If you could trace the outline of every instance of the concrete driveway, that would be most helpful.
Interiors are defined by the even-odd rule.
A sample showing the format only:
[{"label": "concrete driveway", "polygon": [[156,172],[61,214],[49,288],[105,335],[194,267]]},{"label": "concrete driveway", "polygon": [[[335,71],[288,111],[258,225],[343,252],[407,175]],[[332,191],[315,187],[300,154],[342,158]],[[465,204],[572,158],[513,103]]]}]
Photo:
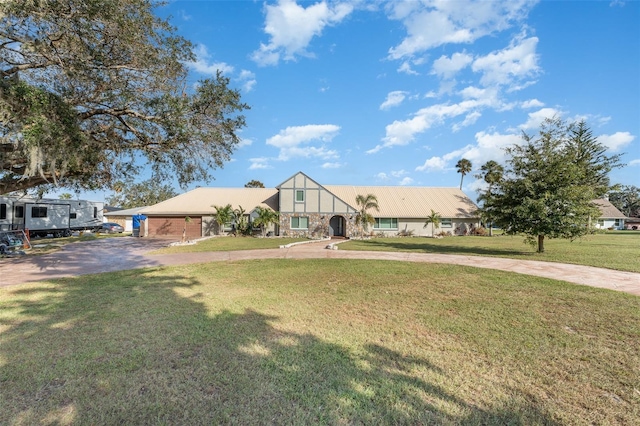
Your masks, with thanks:
[{"label": "concrete driveway", "polygon": [[640,273],[627,272],[576,265],[490,257],[420,253],[325,250],[326,242],[304,244],[285,249],[276,249],[151,255],[149,252],[168,245],[172,240],[148,238],[119,237],[66,245],[58,252],[41,256],[27,256],[0,260],[0,287],[55,278],[157,266],[166,266],[218,261],[231,261],[272,258],[308,259],[315,258],[344,259],[368,259],[453,264],[500,270],[561,280],[583,285],[621,291],[640,296]]}]

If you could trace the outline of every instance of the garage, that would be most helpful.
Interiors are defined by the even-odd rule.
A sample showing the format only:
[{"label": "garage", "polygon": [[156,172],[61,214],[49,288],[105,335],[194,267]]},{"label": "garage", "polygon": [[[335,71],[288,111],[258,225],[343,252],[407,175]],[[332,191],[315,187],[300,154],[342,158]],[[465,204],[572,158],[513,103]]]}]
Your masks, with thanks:
[{"label": "garage", "polygon": [[149,236],[168,236],[182,238],[184,228],[186,227],[186,237],[189,239],[200,238],[202,235],[202,216],[190,216],[190,222],[185,222],[185,216],[154,216],[148,218],[148,230]]}]

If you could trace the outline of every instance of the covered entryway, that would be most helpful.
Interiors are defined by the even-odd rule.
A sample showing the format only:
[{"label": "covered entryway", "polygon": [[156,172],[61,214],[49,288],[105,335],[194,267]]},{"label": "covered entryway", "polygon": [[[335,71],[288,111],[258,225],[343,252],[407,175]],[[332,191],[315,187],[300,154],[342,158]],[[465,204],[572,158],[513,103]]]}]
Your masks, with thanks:
[{"label": "covered entryway", "polygon": [[329,236],[333,237],[334,236],[338,236],[345,237],[345,220],[343,216],[336,215],[336,216],[331,217],[329,224]]}]

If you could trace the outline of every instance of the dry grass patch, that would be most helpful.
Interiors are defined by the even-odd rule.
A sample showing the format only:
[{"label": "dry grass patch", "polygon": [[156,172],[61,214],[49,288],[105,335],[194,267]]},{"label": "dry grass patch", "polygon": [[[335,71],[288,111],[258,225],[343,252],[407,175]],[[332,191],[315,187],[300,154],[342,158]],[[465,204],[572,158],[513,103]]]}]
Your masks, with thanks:
[{"label": "dry grass patch", "polygon": [[573,285],[540,278],[455,266],[325,259],[319,260],[272,260],[204,264],[97,275],[0,289],[0,424],[68,423],[79,424],[483,424],[636,424],[640,416],[640,298],[621,293]]}]

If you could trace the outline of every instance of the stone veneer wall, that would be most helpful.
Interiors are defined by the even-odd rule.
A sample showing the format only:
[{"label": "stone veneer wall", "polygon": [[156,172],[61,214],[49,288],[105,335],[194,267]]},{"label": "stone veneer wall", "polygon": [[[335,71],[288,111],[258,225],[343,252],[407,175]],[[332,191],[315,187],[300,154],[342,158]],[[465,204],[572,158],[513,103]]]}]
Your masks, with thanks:
[{"label": "stone veneer wall", "polygon": [[[346,230],[345,236],[348,237],[356,235],[357,230],[354,219],[349,219],[350,215],[340,215],[312,213],[281,213],[279,222],[280,230],[280,236],[298,237],[319,238],[329,236],[329,227],[330,219],[334,216],[342,216],[344,219]],[[308,217],[308,229],[299,229],[291,230],[290,226],[292,217]]]}]

